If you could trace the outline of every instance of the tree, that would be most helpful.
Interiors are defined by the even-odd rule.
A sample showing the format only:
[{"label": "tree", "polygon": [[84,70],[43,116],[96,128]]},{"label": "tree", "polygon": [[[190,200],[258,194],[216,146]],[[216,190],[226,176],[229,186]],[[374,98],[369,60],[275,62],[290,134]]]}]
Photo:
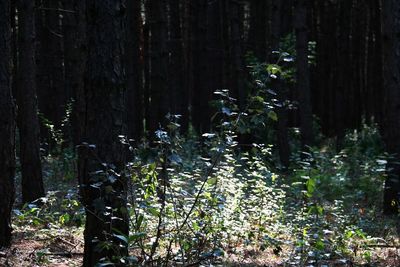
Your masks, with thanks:
[{"label": "tree", "polygon": [[86,210],[86,222],[84,234],[85,245],[83,266],[92,267],[104,257],[110,260],[127,255],[127,244],[114,236],[121,235],[127,236],[129,227],[126,198],[127,179],[122,173],[125,162],[125,148],[119,140],[119,135],[126,135],[124,88],[123,52],[124,40],[124,16],[121,2],[112,0],[86,0],[87,13],[87,64],[85,74],[84,100],[80,102],[85,108],[84,118],[78,118],[81,124],[82,134],[78,151],[78,175],[82,200]]},{"label": "tree", "polygon": [[[37,85],[38,105],[39,111],[45,119],[50,121],[57,129],[61,129],[62,122],[70,95],[69,87],[65,87],[64,83],[63,40],[64,37],[61,26],[60,1],[54,0],[39,0],[36,9],[36,38],[38,46],[36,50],[37,74]],[[42,140],[48,143],[51,149],[55,141],[51,139],[51,133],[43,120],[41,124],[41,136]],[[66,12],[67,17],[75,14]],[[65,36],[68,41],[69,36]]]},{"label": "tree", "polygon": [[185,86],[183,78],[185,74],[184,61],[183,41],[181,7],[182,1],[178,0],[168,0],[169,11],[169,67],[170,71],[169,88],[172,96],[171,99],[171,110],[174,114],[178,114],[182,116],[180,121],[182,132],[187,132],[189,121],[189,90]]},{"label": "tree", "polygon": [[143,103],[144,105],[143,92],[143,62],[141,58],[141,45],[143,33],[142,32],[142,26],[141,9],[142,1],[127,1],[127,34],[126,51],[128,59],[126,63],[127,67],[127,90],[128,130],[128,136],[136,141],[140,141],[140,139],[143,135],[144,129],[143,120],[144,112]]},{"label": "tree", "polygon": [[148,128],[150,137],[153,137],[155,131],[159,128],[159,124],[165,123],[165,117],[170,110],[170,97],[168,91],[168,52],[165,41],[167,38],[167,29],[166,8],[167,6],[165,0],[148,0],[147,10],[147,17],[149,25],[150,35],[150,70],[150,106]]},{"label": "tree", "polygon": [[11,38],[10,15],[10,0],[0,1],[0,89],[0,175],[0,248],[9,246],[11,241],[11,214],[15,191],[14,186],[15,162],[15,112],[11,90]]},{"label": "tree", "polygon": [[[242,39],[243,29],[243,4],[239,1],[233,0],[229,0],[229,15],[230,25],[231,33],[230,31],[231,58],[230,56],[231,68],[230,79],[231,81],[230,86],[234,96],[238,99],[238,103],[241,109],[244,109],[245,104],[247,97],[247,92],[245,91],[244,80],[244,73],[243,50],[243,43]],[[264,49],[264,54],[266,51]]]},{"label": "tree", "polygon": [[20,140],[20,155],[22,178],[22,198],[23,202],[31,202],[45,195],[42,177],[42,172],[40,156],[39,125],[37,104],[36,87],[35,40],[35,36],[34,1],[28,0],[20,0],[18,3],[18,43],[19,63],[17,73],[17,99],[18,109],[17,122],[19,130]]},{"label": "tree", "polygon": [[248,50],[253,51],[258,60],[264,60],[266,59],[270,49],[270,45],[267,40],[269,33],[270,29],[269,24],[270,14],[269,10],[271,6],[271,0],[251,0],[249,5],[250,11],[250,16],[248,37],[247,42]]},{"label": "tree", "polygon": [[296,32],[296,71],[297,91],[299,100],[300,118],[300,123],[302,142],[303,146],[309,146],[313,144],[313,129],[311,100],[310,83],[310,76],[308,62],[308,37],[307,14],[308,10],[307,1],[303,0],[297,0],[295,7],[294,24]]},{"label": "tree", "polygon": [[399,125],[400,117],[400,92],[399,88],[400,84],[400,54],[393,51],[400,51],[400,2],[395,0],[387,0],[382,2],[383,18],[383,36],[384,66],[385,104],[385,123],[383,133],[387,151],[395,156],[394,160],[389,160],[388,167],[388,174],[385,183],[384,199],[383,208],[384,213],[389,215],[398,213],[399,205],[400,181],[400,166],[398,162],[400,154],[400,129]]},{"label": "tree", "polygon": [[191,72],[190,82],[189,82],[191,90],[191,113],[192,123],[197,132],[205,132],[209,130],[211,126],[211,113],[209,105],[211,98],[210,89],[208,88],[207,71],[207,21],[207,12],[208,0],[201,0],[199,1],[191,1],[189,5],[189,20],[190,18],[189,27],[190,31],[189,42],[190,49],[189,56],[189,68]]},{"label": "tree", "polygon": [[82,136],[83,129],[81,129],[81,123],[79,122],[79,118],[83,118],[85,113],[84,98],[84,73],[86,61],[86,54],[87,50],[86,43],[86,23],[85,19],[86,9],[86,1],[78,0],[63,0],[63,9],[70,11],[64,13],[62,28],[63,33],[64,53],[65,83],[65,91],[68,92],[73,100],[73,107],[71,119],[72,129],[70,138],[74,145],[78,145],[80,136]]},{"label": "tree", "polygon": [[[285,103],[287,99],[287,93],[283,81],[281,77],[277,77],[276,79],[273,79],[272,85],[274,90],[276,90],[278,96],[279,104],[277,107],[278,122],[277,123],[277,143],[280,160],[281,164],[286,168],[289,166],[290,154],[290,150],[288,134],[288,116],[287,107]],[[282,2],[279,0],[272,0],[271,31],[271,47],[273,51],[279,51],[280,47],[279,46],[283,33],[281,27],[282,13]]]}]

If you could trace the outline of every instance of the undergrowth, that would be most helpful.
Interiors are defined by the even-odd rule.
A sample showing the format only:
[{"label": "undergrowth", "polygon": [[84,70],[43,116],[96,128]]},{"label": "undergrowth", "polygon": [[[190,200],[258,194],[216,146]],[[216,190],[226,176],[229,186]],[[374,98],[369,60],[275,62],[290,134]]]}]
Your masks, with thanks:
[{"label": "undergrowth", "polygon": [[[362,129],[348,133],[343,142],[343,149],[338,151],[334,140],[326,140],[305,152],[299,149],[299,140],[292,140],[293,151],[290,169],[282,173],[275,159],[276,151],[272,143],[273,129],[268,128],[277,118],[274,108],[282,104],[275,100],[276,92],[267,88],[268,80],[277,73],[291,74],[277,65],[260,65],[254,64],[252,74],[257,77],[254,83],[256,89],[250,98],[246,112],[240,111],[238,105],[226,90],[217,91],[214,105],[219,111],[214,117],[216,128],[211,132],[200,136],[180,134],[178,115],[168,115],[169,124],[157,131],[155,145],[145,142],[137,146],[131,146],[131,141],[123,137],[122,142],[129,148],[131,161],[127,164],[124,174],[129,178],[128,203],[130,223],[130,236],[116,235],[119,240],[129,246],[130,257],[118,259],[104,259],[98,266],[111,266],[117,263],[127,266],[152,266],[239,265],[248,258],[268,257],[268,265],[303,266],[315,266],[332,264],[378,264],[382,256],[377,252],[376,247],[395,247],[400,245],[395,231],[396,221],[381,216],[383,187],[388,155],[384,153],[376,125],[364,125]],[[57,153],[44,156],[46,180],[59,191],[50,191],[47,197],[40,200],[41,204],[33,203],[15,209],[14,228],[30,225],[41,231],[56,230],[61,228],[82,229],[84,222],[84,208],[80,204],[77,189],[69,189],[64,185],[71,186],[74,170],[74,153],[70,150],[61,148],[62,142],[58,142]],[[243,146],[237,141],[250,131],[262,141]],[[290,59],[289,55],[283,54],[281,60]]]}]

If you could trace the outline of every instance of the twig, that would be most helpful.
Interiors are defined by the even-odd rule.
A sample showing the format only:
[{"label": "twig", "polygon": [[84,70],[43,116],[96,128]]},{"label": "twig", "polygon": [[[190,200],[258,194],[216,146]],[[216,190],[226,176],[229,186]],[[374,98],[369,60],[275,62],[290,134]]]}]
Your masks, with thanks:
[{"label": "twig", "polygon": [[391,248],[400,249],[400,245],[396,245],[384,244],[370,244],[372,245],[367,245],[368,247],[375,248]]},{"label": "twig", "polygon": [[38,7],[39,10],[42,10],[55,11],[69,13],[76,13],[76,11],[70,10],[60,9],[54,8]]},{"label": "twig", "polygon": [[40,253],[47,256],[61,256],[71,258],[73,256],[81,256],[85,254],[81,252],[43,252],[45,253]]}]

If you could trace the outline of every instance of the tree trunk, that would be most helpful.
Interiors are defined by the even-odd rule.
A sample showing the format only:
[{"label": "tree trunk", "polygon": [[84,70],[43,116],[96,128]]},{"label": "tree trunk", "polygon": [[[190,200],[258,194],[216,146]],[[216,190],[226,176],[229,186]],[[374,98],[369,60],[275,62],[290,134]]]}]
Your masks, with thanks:
[{"label": "tree trunk", "polygon": [[[147,135],[148,138],[150,134],[149,132],[150,114],[151,113],[150,108],[150,87],[151,83],[150,74],[150,50],[149,52],[150,44],[150,36],[149,23],[146,19],[146,23],[143,26],[143,58],[144,64],[143,62],[144,76],[144,91],[143,95],[144,99],[144,109],[145,127],[145,131]],[[148,10],[148,1],[146,1],[146,10]]]},{"label": "tree trunk", "polygon": [[172,113],[181,115],[181,128],[183,132],[187,132],[189,121],[189,95],[188,88],[185,88],[184,79],[185,70],[184,69],[183,38],[181,22],[181,0],[168,0],[170,13],[169,20],[170,18],[169,41],[169,49],[170,53],[169,62],[170,76],[170,81],[169,85],[172,96],[171,103]]},{"label": "tree trunk", "polygon": [[63,8],[75,13],[67,12],[64,14],[63,25],[64,55],[65,75],[65,91],[70,93],[73,100],[73,107],[71,119],[71,123],[72,127],[70,136],[74,145],[78,145],[80,139],[83,131],[79,118],[83,118],[85,113],[83,101],[84,99],[84,76],[86,52],[86,42],[85,38],[86,34],[85,15],[86,10],[85,1],[79,0],[63,0]]},{"label": "tree trunk", "polygon": [[370,39],[372,40],[374,45],[371,54],[371,59],[369,65],[371,70],[368,76],[370,78],[369,85],[371,89],[372,93],[370,104],[373,110],[373,115],[376,123],[382,126],[383,118],[383,107],[384,93],[383,70],[382,41],[382,23],[381,12],[382,12],[380,0],[373,0],[371,6],[371,31],[371,35]]},{"label": "tree trunk", "polygon": [[[88,53],[85,77],[85,117],[78,120],[82,123],[83,134],[78,152],[78,174],[82,200],[86,210],[86,222],[84,234],[84,256],[83,267],[93,267],[102,257],[112,261],[116,258],[127,256],[127,245],[114,237],[115,234],[127,236],[129,227],[127,210],[126,195],[127,180],[121,172],[124,167],[125,159],[125,149],[119,139],[119,135],[126,135],[124,96],[124,75],[123,64],[124,28],[122,6],[120,1],[106,0],[87,0],[87,30]],[[103,248],[104,243],[111,245],[111,248]]]},{"label": "tree trunk", "polygon": [[399,125],[400,117],[400,92],[399,88],[400,84],[400,53],[400,2],[396,0],[387,0],[382,2],[383,20],[384,68],[384,80],[386,100],[385,107],[385,126],[383,130],[384,139],[386,144],[386,148],[389,153],[394,154],[395,158],[389,161],[388,168],[388,173],[385,185],[383,209],[384,213],[389,215],[398,214],[399,204],[400,180],[400,165],[398,164],[400,153],[400,129]]},{"label": "tree trunk", "polygon": [[[351,15],[352,3],[349,1],[343,0],[339,2],[336,13],[338,23],[336,33],[335,35],[338,41],[337,44],[337,49],[335,49],[335,61],[337,65],[336,71],[337,71],[330,83],[335,83],[336,85],[333,89],[335,92],[335,111],[335,117],[336,121],[335,126],[335,133],[337,137],[337,147],[340,149],[342,141],[345,136],[345,129],[350,128],[352,123],[348,115],[352,106],[349,102],[350,98],[348,96],[352,90],[352,84],[349,80],[348,76],[351,71],[351,54],[350,50],[351,46],[350,40],[351,26]],[[326,53],[330,53],[329,49]]]},{"label": "tree trunk", "polygon": [[[215,109],[210,106],[210,102],[213,98],[213,94],[216,90],[220,90],[225,88],[223,80],[224,78],[225,49],[224,44],[224,19],[223,12],[224,14],[223,1],[208,1],[206,17],[207,26],[206,33],[207,38],[206,41],[207,66],[206,73],[206,87],[202,89],[202,97],[195,100],[204,103],[202,114],[202,116],[207,116],[208,121],[214,115]],[[203,130],[209,130],[208,127]]]},{"label": "tree trunk", "polygon": [[147,17],[149,25],[150,35],[150,97],[149,132],[151,139],[153,139],[154,133],[159,128],[160,124],[163,125],[165,121],[165,117],[170,110],[170,98],[168,90],[168,53],[165,41],[167,37],[166,5],[165,0],[148,0],[148,4]]},{"label": "tree trunk", "polygon": [[127,21],[128,25],[127,30],[127,43],[126,47],[127,59],[126,63],[127,69],[127,105],[128,117],[127,121],[128,125],[128,136],[136,141],[140,141],[141,137],[143,137],[144,131],[143,121],[144,117],[143,80],[143,62],[141,58],[142,29],[141,8],[142,1],[136,0],[138,1],[127,1]]},{"label": "tree trunk", "polygon": [[44,192],[40,154],[39,129],[39,125],[37,109],[36,82],[35,47],[35,36],[34,1],[28,0],[19,0],[18,5],[18,28],[19,64],[17,74],[17,94],[18,114],[17,118],[20,138],[20,155],[22,178],[22,198],[23,202],[30,202],[44,196]]},{"label": "tree trunk", "polygon": [[[52,0],[36,1],[41,4],[37,7],[36,18],[36,32],[38,48],[36,52],[37,66],[37,92],[39,112],[43,115],[44,119],[49,120],[51,124],[55,126],[55,128],[60,130],[66,107],[68,95],[65,89],[64,82],[63,46],[60,12],[56,10],[60,9],[60,1]],[[41,136],[44,141],[48,142],[50,151],[55,145],[54,140],[51,139],[51,133],[45,121],[41,121]],[[71,36],[66,36],[68,40]]]},{"label": "tree trunk", "polygon": [[253,52],[257,59],[261,61],[266,59],[269,53],[270,45],[267,40],[268,38],[270,29],[269,24],[269,16],[270,0],[250,0],[250,8],[249,29],[247,43],[247,49]]},{"label": "tree trunk", "polygon": [[0,248],[9,246],[11,241],[11,213],[14,200],[15,189],[14,188],[15,162],[15,112],[11,89],[11,47],[10,0],[5,0],[0,2],[0,141],[0,228]]},{"label": "tree trunk", "polygon": [[[280,102],[276,109],[277,109],[278,120],[277,125],[277,143],[280,160],[283,167],[286,168],[289,166],[290,158],[290,150],[288,132],[288,116],[287,107],[285,103],[287,99],[287,93],[281,77],[276,78],[272,82],[273,89],[277,92],[279,102]],[[282,10],[282,4],[280,0],[273,0],[272,3],[271,30],[271,47],[273,51],[279,51],[279,46],[280,40],[282,36],[281,22]]]},{"label": "tree trunk", "polygon": [[300,113],[300,123],[302,142],[302,146],[309,146],[313,144],[314,137],[313,134],[313,128],[310,86],[310,76],[308,62],[308,37],[307,14],[308,10],[307,1],[303,0],[297,0],[295,8],[294,22],[296,31],[296,50],[297,54],[296,63],[297,71],[296,76]]},{"label": "tree trunk", "polygon": [[230,35],[231,57],[231,71],[230,75],[231,85],[231,89],[234,97],[238,98],[238,104],[242,111],[245,107],[245,103],[247,98],[247,92],[245,92],[244,80],[244,76],[243,69],[244,71],[243,53],[242,30],[241,24],[242,23],[241,11],[243,8],[242,4],[236,0],[230,0],[229,11],[230,25],[231,31]]},{"label": "tree trunk", "polygon": [[211,126],[210,120],[211,116],[211,112],[209,104],[210,99],[210,89],[208,88],[207,71],[207,18],[207,0],[203,0],[199,1],[194,1],[190,3],[190,27],[191,35],[190,39],[191,45],[191,63],[192,69],[191,90],[192,88],[191,97],[191,109],[192,123],[196,131],[200,133],[209,131]]}]

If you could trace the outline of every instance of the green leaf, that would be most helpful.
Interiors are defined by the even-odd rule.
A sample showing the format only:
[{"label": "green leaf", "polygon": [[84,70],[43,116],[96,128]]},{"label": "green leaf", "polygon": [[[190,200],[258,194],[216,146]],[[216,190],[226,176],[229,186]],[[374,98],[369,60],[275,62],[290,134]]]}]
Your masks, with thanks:
[{"label": "green leaf", "polygon": [[157,208],[153,207],[150,207],[147,209],[150,214],[156,217],[160,216],[159,215],[159,210]]},{"label": "green leaf", "polygon": [[129,236],[129,242],[133,242],[145,237],[146,235],[146,233],[144,232],[137,232],[139,233],[135,233]]},{"label": "green leaf", "polygon": [[316,188],[316,181],[313,179],[309,179],[306,183],[307,192],[307,196],[310,197],[311,197],[314,192]]},{"label": "green leaf", "polygon": [[210,185],[215,185],[217,182],[217,178],[215,177],[208,179],[207,183]]},{"label": "green leaf", "polygon": [[277,112],[271,111],[269,111],[268,114],[268,118],[272,119],[274,121],[278,121],[278,117],[276,113]]},{"label": "green leaf", "polygon": [[128,238],[123,235],[113,234],[113,236],[120,240],[124,243],[128,245],[129,241],[128,242]]},{"label": "green leaf", "polygon": [[317,240],[316,245],[315,243],[315,248],[319,250],[323,250],[325,246],[324,242],[321,240]]}]

